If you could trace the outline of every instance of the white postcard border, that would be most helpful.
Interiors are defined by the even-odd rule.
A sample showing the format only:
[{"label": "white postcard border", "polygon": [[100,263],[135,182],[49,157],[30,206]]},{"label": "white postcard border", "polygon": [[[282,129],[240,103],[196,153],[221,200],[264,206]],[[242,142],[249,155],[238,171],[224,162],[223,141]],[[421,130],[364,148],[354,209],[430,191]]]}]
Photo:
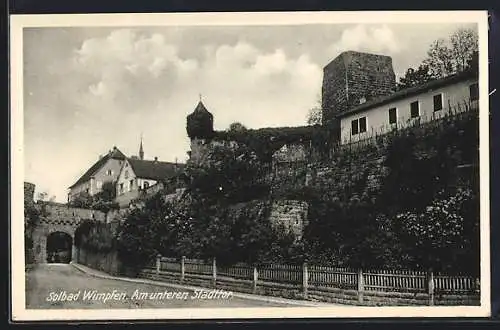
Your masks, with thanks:
[{"label": "white postcard border", "polygon": [[[485,317],[490,316],[490,275],[489,170],[489,118],[488,71],[488,24],[486,11],[416,11],[412,12],[388,11],[386,12],[292,12],[270,13],[213,13],[113,14],[17,15],[10,16],[10,69],[11,103],[10,119],[11,209],[10,229],[12,280],[11,294],[12,306],[12,317],[13,321],[45,320],[50,321],[160,319],[220,319],[285,318],[374,317]],[[370,307],[348,306],[321,307],[251,308],[214,308],[132,309],[78,310],[74,309],[56,310],[26,310],[25,305],[25,284],[23,206],[24,157],[23,150],[23,27],[109,27],[186,25],[276,25],[361,23],[365,24],[376,23],[446,23],[457,22],[478,23],[480,67],[480,163],[481,297],[481,306],[454,307],[444,306],[422,307]]]}]

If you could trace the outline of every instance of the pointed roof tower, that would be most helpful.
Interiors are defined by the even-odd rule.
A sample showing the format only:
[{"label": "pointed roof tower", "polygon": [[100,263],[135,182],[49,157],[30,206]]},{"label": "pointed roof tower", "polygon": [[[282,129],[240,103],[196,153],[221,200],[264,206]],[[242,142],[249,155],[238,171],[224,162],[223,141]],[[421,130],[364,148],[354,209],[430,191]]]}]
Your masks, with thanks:
[{"label": "pointed roof tower", "polygon": [[140,146],[139,153],[139,157],[142,161],[144,158],[143,142],[142,133],[141,135]]},{"label": "pointed roof tower", "polygon": [[202,101],[200,95],[200,100],[197,105],[193,112],[187,116],[187,134],[191,139],[195,138],[199,138],[203,139],[206,138],[210,138],[213,134],[213,116],[206,108]]}]

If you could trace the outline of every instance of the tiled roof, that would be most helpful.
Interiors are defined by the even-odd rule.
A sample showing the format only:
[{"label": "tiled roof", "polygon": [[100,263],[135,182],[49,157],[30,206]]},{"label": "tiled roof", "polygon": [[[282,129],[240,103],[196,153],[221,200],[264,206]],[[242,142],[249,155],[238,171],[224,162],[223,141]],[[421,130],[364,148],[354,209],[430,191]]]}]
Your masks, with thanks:
[{"label": "tiled roof", "polygon": [[76,186],[89,180],[98,170],[104,166],[109,159],[115,159],[124,160],[127,158],[126,157],[118,148],[114,147],[110,152],[101,158],[84,173],[74,184],[69,187],[69,189],[70,189]]},{"label": "tiled roof", "polygon": [[470,71],[465,71],[463,72],[446,77],[429,81],[429,82],[416,86],[400,90],[394,93],[373,99],[354,107],[347,111],[339,113],[336,117],[340,118],[346,115],[352,114],[378,106],[386,104],[393,101],[425,92],[471,78],[477,77],[477,73]]},{"label": "tiled roof", "polygon": [[132,159],[129,158],[128,161],[133,170],[135,174],[138,178],[154,180],[162,180],[174,177],[181,172],[184,168],[185,164],[166,162],[148,160]]},{"label": "tiled roof", "polygon": [[203,112],[209,113],[209,112],[206,108],[204,104],[203,105],[202,101],[199,101],[199,102],[196,107],[194,111],[193,111],[194,113]]}]

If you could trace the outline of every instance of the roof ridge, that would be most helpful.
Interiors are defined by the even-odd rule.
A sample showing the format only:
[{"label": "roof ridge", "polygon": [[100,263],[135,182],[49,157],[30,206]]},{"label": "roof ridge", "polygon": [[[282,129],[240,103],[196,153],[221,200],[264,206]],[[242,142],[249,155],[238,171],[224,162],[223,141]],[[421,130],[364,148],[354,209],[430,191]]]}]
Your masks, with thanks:
[{"label": "roof ridge", "polygon": [[81,183],[85,182],[89,178],[98,171],[107,160],[112,159],[125,159],[128,157],[122,152],[115,146],[100,158],[81,175],[78,180],[77,180],[68,188],[70,189]]}]

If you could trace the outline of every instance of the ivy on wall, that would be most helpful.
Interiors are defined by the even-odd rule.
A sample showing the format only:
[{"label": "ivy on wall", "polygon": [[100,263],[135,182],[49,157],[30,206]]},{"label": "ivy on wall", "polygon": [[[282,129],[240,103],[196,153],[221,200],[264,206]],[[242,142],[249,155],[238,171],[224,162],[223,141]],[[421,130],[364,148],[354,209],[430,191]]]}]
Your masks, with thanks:
[{"label": "ivy on wall", "polygon": [[112,251],[116,247],[115,232],[111,224],[108,223],[98,222],[89,219],[81,222],[79,226],[75,231],[75,245],[90,252],[106,253]]}]

